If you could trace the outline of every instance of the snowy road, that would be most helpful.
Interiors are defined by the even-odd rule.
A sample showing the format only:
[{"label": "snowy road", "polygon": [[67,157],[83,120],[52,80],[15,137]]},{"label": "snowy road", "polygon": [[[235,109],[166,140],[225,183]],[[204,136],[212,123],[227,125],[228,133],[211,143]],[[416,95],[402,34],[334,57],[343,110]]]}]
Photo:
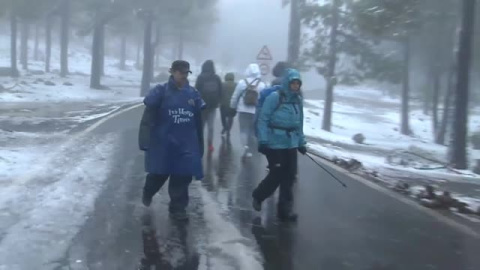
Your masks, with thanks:
[{"label": "snowy road", "polygon": [[[287,270],[330,269],[376,270],[417,269],[473,270],[480,269],[480,241],[473,236],[444,223],[420,210],[383,193],[345,175],[334,172],[350,186],[346,190],[330,179],[328,175],[306,158],[301,158],[298,184],[296,188],[296,209],[300,216],[298,225],[279,224],[275,219],[275,204],[273,200],[265,201],[264,212],[260,215],[251,210],[251,191],[266,173],[265,159],[257,155],[245,164],[241,164],[241,150],[237,136],[233,136],[230,144],[217,138],[214,156],[204,159],[208,177],[203,183],[197,182],[191,186],[190,222],[186,225],[171,223],[167,213],[168,194],[163,190],[148,210],[141,205],[140,198],[144,178],[142,153],[137,150],[137,130],[141,112],[140,108],[113,117],[87,135],[88,141],[79,141],[71,151],[61,153],[79,159],[78,169],[65,176],[54,172],[51,179],[31,185],[43,193],[19,195],[34,204],[37,197],[41,204],[24,213],[17,211],[8,217],[11,223],[0,229],[0,269],[222,269],[283,269]],[[43,183],[53,188],[45,191],[37,187]],[[66,189],[58,199],[53,191],[61,192],[60,188]],[[55,159],[56,162],[69,162],[65,159]],[[42,207],[52,207],[48,213]],[[79,158],[81,153],[90,158]],[[6,217],[2,211],[0,221]]]}]

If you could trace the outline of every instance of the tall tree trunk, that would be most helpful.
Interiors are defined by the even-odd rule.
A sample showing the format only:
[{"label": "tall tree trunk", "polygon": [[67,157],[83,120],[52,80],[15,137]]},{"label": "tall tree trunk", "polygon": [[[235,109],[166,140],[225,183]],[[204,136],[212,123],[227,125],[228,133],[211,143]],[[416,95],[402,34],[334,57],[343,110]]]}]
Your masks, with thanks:
[{"label": "tall tree trunk", "polygon": [[409,103],[410,81],[409,71],[410,61],[410,37],[407,37],[404,46],[404,52],[403,75],[403,86],[402,95],[401,128],[401,133],[405,135],[410,135],[411,133],[409,125]]},{"label": "tall tree trunk", "polygon": [[451,163],[458,169],[468,169],[467,154],[467,137],[469,94],[470,71],[472,54],[473,40],[475,17],[475,0],[464,0],[463,5],[462,22],[458,55],[458,65],[457,82],[455,104],[455,115],[453,141],[452,158]]},{"label": "tall tree trunk", "polygon": [[20,56],[20,60],[22,67],[24,70],[28,70],[28,51],[29,31],[29,25],[27,22],[23,22],[22,24],[21,37],[21,43],[20,45],[21,49]]},{"label": "tall tree trunk", "polygon": [[436,136],[435,142],[441,145],[445,145],[445,141],[447,132],[447,128],[449,125],[449,121],[451,113],[450,108],[452,103],[452,99],[454,86],[454,80],[453,76],[455,75],[454,70],[456,69],[453,69],[448,79],[443,105],[443,111],[442,120]]},{"label": "tall tree trunk", "polygon": [[105,25],[104,23],[100,30],[103,32],[99,35],[101,36],[100,42],[100,46],[99,49],[100,49],[99,56],[99,63],[101,77],[105,75],[105,39],[106,39],[105,35],[106,35],[105,29]]},{"label": "tall tree trunk", "polygon": [[[13,10],[10,18],[11,38],[11,58],[11,76],[14,77],[18,77],[19,74],[17,64],[17,31],[18,25],[16,16]],[[15,0],[12,0],[13,5]]]},{"label": "tall tree trunk", "polygon": [[155,69],[158,69],[160,66],[160,51],[158,48],[155,53]]},{"label": "tall tree trunk", "polygon": [[69,39],[70,17],[70,0],[62,0],[61,23],[61,70],[60,75],[63,77],[67,76],[69,72],[68,65],[68,53]]},{"label": "tall tree trunk", "polygon": [[430,93],[430,89],[427,89],[427,91],[424,95],[423,108],[423,114],[425,115],[429,115],[430,110],[431,106],[432,93]]},{"label": "tall tree trunk", "polygon": [[180,28],[179,32],[178,47],[177,53],[178,53],[177,59],[179,60],[183,59],[184,53],[184,37],[183,28]]},{"label": "tall tree trunk", "polygon": [[322,129],[327,131],[331,131],[331,124],[333,101],[333,91],[337,80],[335,75],[337,56],[337,40],[339,20],[339,0],[334,0],[333,3],[331,13],[332,11],[332,27],[330,35],[329,48],[329,53],[328,72],[326,78],[327,82],[325,103]]},{"label": "tall tree trunk", "polygon": [[153,59],[152,56],[153,56],[152,39],[152,33],[153,19],[150,17],[145,20],[144,46],[144,56],[143,71],[141,89],[141,96],[145,96],[148,91],[149,91],[150,87],[152,71],[151,72]]},{"label": "tall tree trunk", "polygon": [[98,22],[94,29],[92,45],[92,59],[91,74],[91,78],[90,87],[94,89],[102,89],[101,82],[101,48],[104,30],[104,24],[99,22]]},{"label": "tall tree trunk", "polygon": [[155,46],[154,48],[155,52],[154,51],[155,59],[155,66],[154,64],[155,69],[160,67],[160,53],[159,55],[160,48],[159,50],[161,32],[161,28],[160,24],[157,24],[156,29]]},{"label": "tall tree trunk", "polygon": [[37,61],[39,60],[39,42],[40,28],[38,23],[36,24],[35,25],[35,35],[34,52],[34,60]]},{"label": "tall tree trunk", "polygon": [[433,84],[432,113],[432,120],[434,136],[437,134],[438,130],[438,107],[440,92],[440,83],[441,77],[440,72],[438,67],[436,67],[433,72]]},{"label": "tall tree trunk", "polygon": [[140,69],[141,67],[141,51],[143,44],[141,41],[143,39],[139,38],[138,37],[137,48],[136,65],[137,69]]},{"label": "tall tree trunk", "polygon": [[298,64],[298,60],[300,52],[301,32],[301,7],[304,1],[305,0],[291,0],[290,3],[291,4],[290,11],[289,36],[288,34],[288,53],[287,60],[291,65],[295,66]]},{"label": "tall tree trunk", "polygon": [[45,72],[49,73],[50,71],[51,57],[52,34],[52,18],[51,16],[47,16],[46,20],[45,41]]},{"label": "tall tree trunk", "polygon": [[124,34],[121,39],[121,44],[120,61],[120,65],[119,65],[121,70],[126,70],[126,63],[127,45],[127,36],[128,35]]}]

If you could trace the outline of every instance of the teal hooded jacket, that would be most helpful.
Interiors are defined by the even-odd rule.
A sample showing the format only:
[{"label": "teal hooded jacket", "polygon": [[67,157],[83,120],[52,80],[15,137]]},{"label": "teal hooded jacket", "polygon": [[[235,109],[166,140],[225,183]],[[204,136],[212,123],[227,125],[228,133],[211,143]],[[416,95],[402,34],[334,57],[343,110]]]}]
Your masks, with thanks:
[{"label": "teal hooded jacket", "polygon": [[301,77],[298,71],[294,69],[288,69],[285,73],[283,80],[282,87],[278,90],[270,94],[265,100],[260,111],[257,126],[259,144],[264,145],[271,149],[290,149],[305,146],[306,142],[303,130],[303,121],[304,117],[303,110],[303,102],[302,98],[299,94],[295,93],[290,90],[290,83],[294,80],[299,80],[301,83]]}]

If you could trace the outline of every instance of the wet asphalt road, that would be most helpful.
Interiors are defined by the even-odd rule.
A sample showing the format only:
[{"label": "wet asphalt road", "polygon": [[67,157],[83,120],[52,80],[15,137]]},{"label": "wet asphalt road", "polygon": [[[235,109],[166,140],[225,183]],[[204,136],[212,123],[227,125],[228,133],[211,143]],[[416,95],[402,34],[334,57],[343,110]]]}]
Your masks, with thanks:
[{"label": "wet asphalt road", "polygon": [[[394,270],[407,269],[480,270],[480,240],[464,234],[413,208],[346,176],[333,172],[350,186],[347,190],[342,188],[307,158],[301,157],[299,163],[299,178],[296,188],[296,209],[300,221],[296,224],[280,224],[275,219],[275,203],[273,199],[265,201],[261,215],[251,210],[251,192],[266,173],[266,163],[263,157],[258,155],[243,163],[237,129],[229,142],[217,136],[213,155],[205,158],[206,178],[201,184],[227,221],[234,224],[244,238],[245,246],[257,251],[260,255],[264,269],[297,270],[323,269],[332,270]],[[167,210],[168,196],[165,188],[156,196],[150,209],[144,208],[140,201],[144,178],[143,165],[143,155],[137,148],[137,129],[142,110],[138,108],[123,114],[108,121],[92,132],[96,134],[120,133],[121,137],[115,157],[115,164],[104,191],[97,201],[94,212],[75,239],[63,261],[58,262],[58,269],[241,269],[241,263],[224,252],[211,248],[208,237],[213,233],[209,218],[205,213],[205,200],[196,184],[191,187],[190,222],[186,224],[173,223],[168,217]],[[230,268],[218,267],[217,260],[225,261]]]}]

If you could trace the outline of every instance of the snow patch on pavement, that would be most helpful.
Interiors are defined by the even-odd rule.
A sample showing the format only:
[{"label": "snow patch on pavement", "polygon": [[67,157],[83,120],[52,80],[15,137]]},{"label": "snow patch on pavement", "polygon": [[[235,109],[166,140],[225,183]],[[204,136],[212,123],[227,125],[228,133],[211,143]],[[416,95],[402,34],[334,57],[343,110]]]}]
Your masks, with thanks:
[{"label": "snow patch on pavement", "polygon": [[28,149],[22,148],[10,148],[3,149],[5,148],[0,148],[0,186],[2,186],[6,183],[15,181],[15,176],[21,175],[31,169],[32,164],[35,164],[42,156],[47,151],[42,147],[29,147]]},{"label": "snow patch on pavement", "polygon": [[48,170],[49,174],[37,174],[35,180],[39,183],[23,183],[15,185],[0,191],[0,198],[12,198],[0,202],[1,214],[0,224],[2,235],[0,235],[0,269],[16,270],[25,269],[53,269],[55,264],[61,260],[72,240],[93,209],[95,200],[100,192],[109,173],[118,135],[109,134],[101,138],[97,138],[80,149],[81,155],[69,160],[56,160],[64,165],[62,169]]},{"label": "snow patch on pavement", "polygon": [[[251,240],[243,236],[233,223],[229,222],[221,215],[222,211],[220,207],[211,196],[209,192],[202,186],[198,180],[195,183],[203,201],[204,209],[203,213],[210,233],[208,246],[210,269],[229,269],[252,270],[259,270],[263,269],[261,257],[254,244]],[[235,267],[232,267],[232,263],[229,259],[233,260]]]}]

